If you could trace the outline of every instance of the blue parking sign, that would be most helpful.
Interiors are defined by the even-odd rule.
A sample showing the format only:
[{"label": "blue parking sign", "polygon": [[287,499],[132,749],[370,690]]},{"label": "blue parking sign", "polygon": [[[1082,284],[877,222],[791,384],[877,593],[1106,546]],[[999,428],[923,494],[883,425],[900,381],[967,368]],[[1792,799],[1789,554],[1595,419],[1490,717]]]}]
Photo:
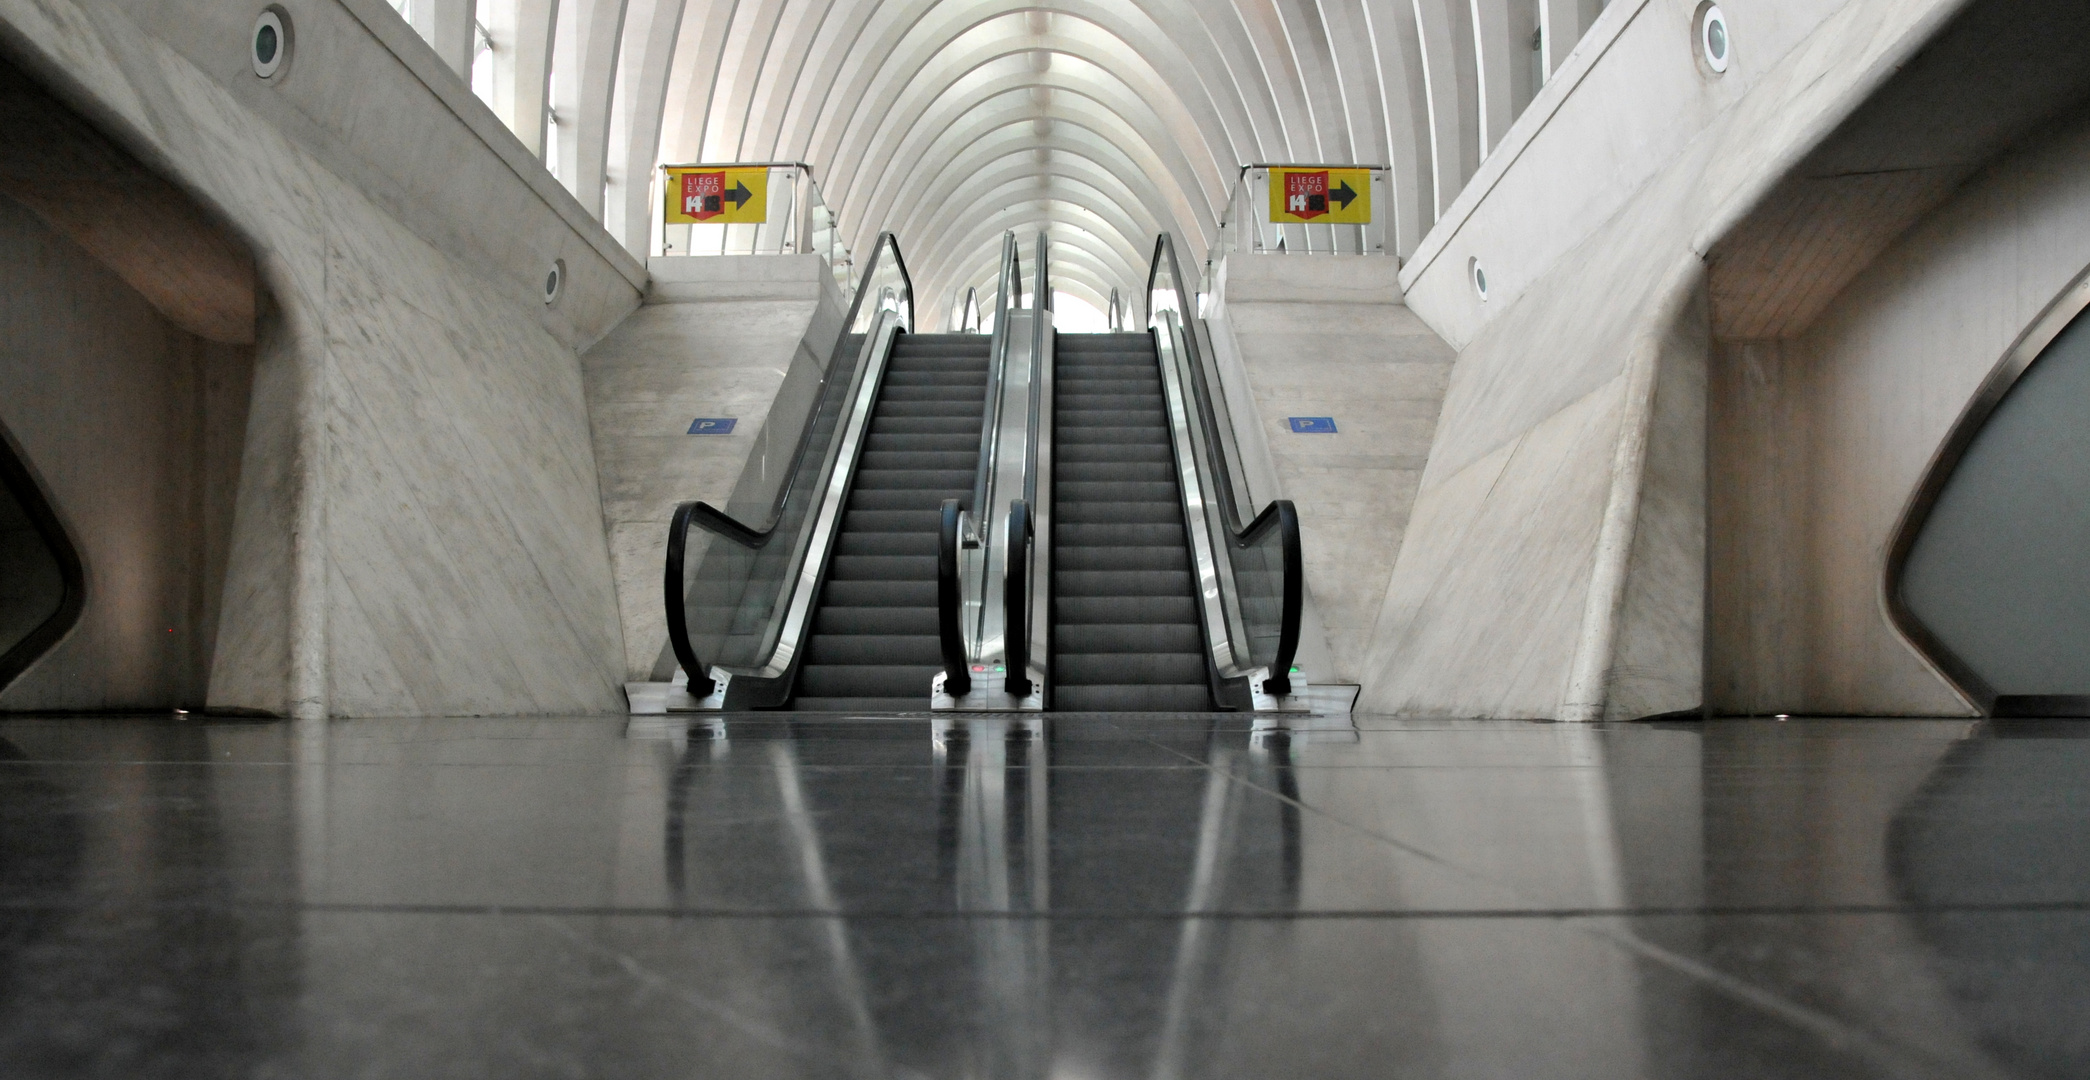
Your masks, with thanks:
[{"label": "blue parking sign", "polygon": [[733,433],[737,418],[695,418],[689,427],[688,434],[697,435],[725,435]]},{"label": "blue parking sign", "polygon": [[1288,421],[1292,432],[1301,434],[1316,433],[1336,433],[1337,429],[1332,417],[1289,417]]}]

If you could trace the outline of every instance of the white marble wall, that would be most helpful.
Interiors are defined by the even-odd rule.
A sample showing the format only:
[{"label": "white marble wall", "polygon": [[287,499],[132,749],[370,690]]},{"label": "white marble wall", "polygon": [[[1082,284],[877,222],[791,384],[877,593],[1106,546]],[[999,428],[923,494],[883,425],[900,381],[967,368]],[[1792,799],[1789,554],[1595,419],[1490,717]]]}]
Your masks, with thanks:
[{"label": "white marble wall", "polygon": [[[644,305],[582,357],[590,420],[623,627],[627,681],[664,681],[673,670],[657,671],[667,649],[662,574],[669,522],[678,503],[701,499],[725,509],[751,459],[773,465],[772,474],[786,467],[797,443],[797,427],[767,422],[790,375],[793,387],[812,386],[824,367],[841,328],[844,302],[822,257],[811,255],[664,258],[653,260],[653,282]],[[727,436],[689,435],[690,422],[698,416],[736,418],[735,431]],[[780,404],[796,418],[805,402],[802,394],[784,393]]]},{"label": "white marble wall", "polygon": [[1712,438],[1713,516],[1708,691],[1715,709],[1735,712],[1965,714],[1972,710],[1888,622],[1882,600],[1886,554],[1909,499],[1963,407],[2028,326],[2090,265],[2090,118],[2078,117],[2000,160],[1887,250],[1836,299],[1804,336],[1783,341],[1723,344],[1715,358]]},{"label": "white marble wall", "polygon": [[207,344],[169,323],[132,287],[20,205],[0,195],[0,415],[0,420],[35,469],[81,560],[86,598],[78,621],[64,638],[0,692],[0,711],[198,708],[204,703],[219,614],[252,368],[250,347]]},{"label": "white marble wall", "polygon": [[[222,2],[137,5],[114,0],[0,0],[0,37],[31,73],[221,215],[255,250],[266,292],[210,705],[284,714],[417,715],[610,712],[620,709],[621,639],[576,346],[596,338],[637,303],[641,270],[597,227],[580,225],[513,149],[453,75],[421,63],[409,28],[395,50],[381,4],[328,0],[293,4],[297,47],[285,76],[264,85],[243,62],[253,7]],[[569,290],[547,308],[539,291],[551,257],[567,261]]]},{"label": "white marble wall", "polygon": [[[1527,282],[1495,277],[1486,302],[1473,295],[1459,267],[1460,305],[1488,305],[1487,318],[1444,315],[1453,293],[1405,273],[1410,304],[1455,342],[1463,341],[1416,501],[1367,658],[1361,710],[1498,717],[1630,716],[1697,708],[1702,702],[1704,580],[1702,479],[1692,484],[1692,410],[1703,410],[1704,333],[1698,264],[1710,244],[1929,36],[1951,3],[1851,0],[1786,51],[1782,60],[1725,85],[1739,92],[1614,213]],[[1620,85],[1586,107],[1700,110],[1699,97]],[[1506,203],[1497,225],[1505,229],[1530,218]],[[1737,62],[1751,55],[1738,26]],[[1491,213],[1481,193],[1472,220]]]},{"label": "white marble wall", "polygon": [[[1565,258],[1638,197],[1638,193],[1845,4],[1843,0],[1722,0],[1733,38],[1732,62],[1726,74],[1711,79],[1699,66],[1692,31],[1697,0],[1612,0],[1421,241],[1402,271],[1408,304],[1445,339],[1461,349],[1528,288],[1555,272]],[[1489,272],[1490,300],[1483,304],[1468,285],[1468,261],[1477,258]],[[1959,5],[1915,0],[1903,14],[1925,14]],[[1763,164],[1768,147],[1737,148]]]},{"label": "white marble wall", "polygon": [[[1249,411],[1260,436],[1245,452],[1267,452],[1270,492],[1255,489],[1259,463],[1249,463],[1251,487],[1259,503],[1271,497],[1291,497],[1300,512],[1307,585],[1326,635],[1328,671],[1308,673],[1315,680],[1357,684],[1364,673],[1363,660],[1410,513],[1454,359],[1453,351],[1401,303],[1394,258],[1366,256],[1235,256],[1219,264],[1208,322],[1218,351],[1235,356],[1247,381]],[[1294,434],[1286,421],[1293,416],[1333,416],[1336,434]]]}]

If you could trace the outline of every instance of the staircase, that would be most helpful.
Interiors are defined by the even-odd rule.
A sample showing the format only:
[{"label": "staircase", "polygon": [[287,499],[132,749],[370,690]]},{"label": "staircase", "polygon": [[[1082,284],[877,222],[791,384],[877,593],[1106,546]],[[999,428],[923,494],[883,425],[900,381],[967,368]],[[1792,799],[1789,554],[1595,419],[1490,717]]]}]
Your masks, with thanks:
[{"label": "staircase", "polygon": [[1197,600],[1156,351],[1150,334],[1063,334],[1056,337],[1053,521],[1053,600],[1052,665],[1053,707],[1060,711],[1210,711],[1212,707]]},{"label": "staircase", "polygon": [[791,707],[801,711],[927,711],[933,677],[942,669],[937,632],[936,562],[941,501],[970,495],[978,463],[991,339],[979,334],[902,334],[896,339],[846,506]]}]

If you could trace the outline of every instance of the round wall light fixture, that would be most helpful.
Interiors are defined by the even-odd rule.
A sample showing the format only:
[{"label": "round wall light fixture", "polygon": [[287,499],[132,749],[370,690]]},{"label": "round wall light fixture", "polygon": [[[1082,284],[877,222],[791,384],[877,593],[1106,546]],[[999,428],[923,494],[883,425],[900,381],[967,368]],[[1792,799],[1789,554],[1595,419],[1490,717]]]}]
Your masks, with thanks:
[{"label": "round wall light fixture", "polygon": [[1707,1],[1699,5],[1694,28],[1699,61],[1712,74],[1721,74],[1727,70],[1731,61],[1732,43],[1729,27],[1721,7]]},{"label": "round wall light fixture", "polygon": [[1476,257],[1469,258],[1468,268],[1471,284],[1477,296],[1484,303],[1488,297],[1488,278],[1485,270]]},{"label": "round wall light fixture", "polygon": [[257,15],[249,41],[250,59],[254,73],[260,78],[271,79],[281,74],[287,65],[292,44],[289,17],[282,8],[272,5]]},{"label": "round wall light fixture", "polygon": [[563,287],[566,269],[563,259],[554,260],[548,271],[544,283],[543,299],[545,304],[550,305],[557,299]]}]

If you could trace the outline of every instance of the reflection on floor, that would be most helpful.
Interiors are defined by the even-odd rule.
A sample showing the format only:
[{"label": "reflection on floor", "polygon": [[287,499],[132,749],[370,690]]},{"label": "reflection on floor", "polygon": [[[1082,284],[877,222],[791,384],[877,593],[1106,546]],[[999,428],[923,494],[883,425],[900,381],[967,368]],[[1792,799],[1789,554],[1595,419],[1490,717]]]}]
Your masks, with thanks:
[{"label": "reflection on floor", "polygon": [[2090,1075],[2090,740],[2090,726],[1896,721],[1580,726],[1372,720],[1286,736],[1215,716],[1058,717],[1042,739],[999,726],[767,716],[691,724],[584,720],[337,721],[327,724],[18,718],[0,721],[0,1076],[517,1077],[2078,1077]]}]

